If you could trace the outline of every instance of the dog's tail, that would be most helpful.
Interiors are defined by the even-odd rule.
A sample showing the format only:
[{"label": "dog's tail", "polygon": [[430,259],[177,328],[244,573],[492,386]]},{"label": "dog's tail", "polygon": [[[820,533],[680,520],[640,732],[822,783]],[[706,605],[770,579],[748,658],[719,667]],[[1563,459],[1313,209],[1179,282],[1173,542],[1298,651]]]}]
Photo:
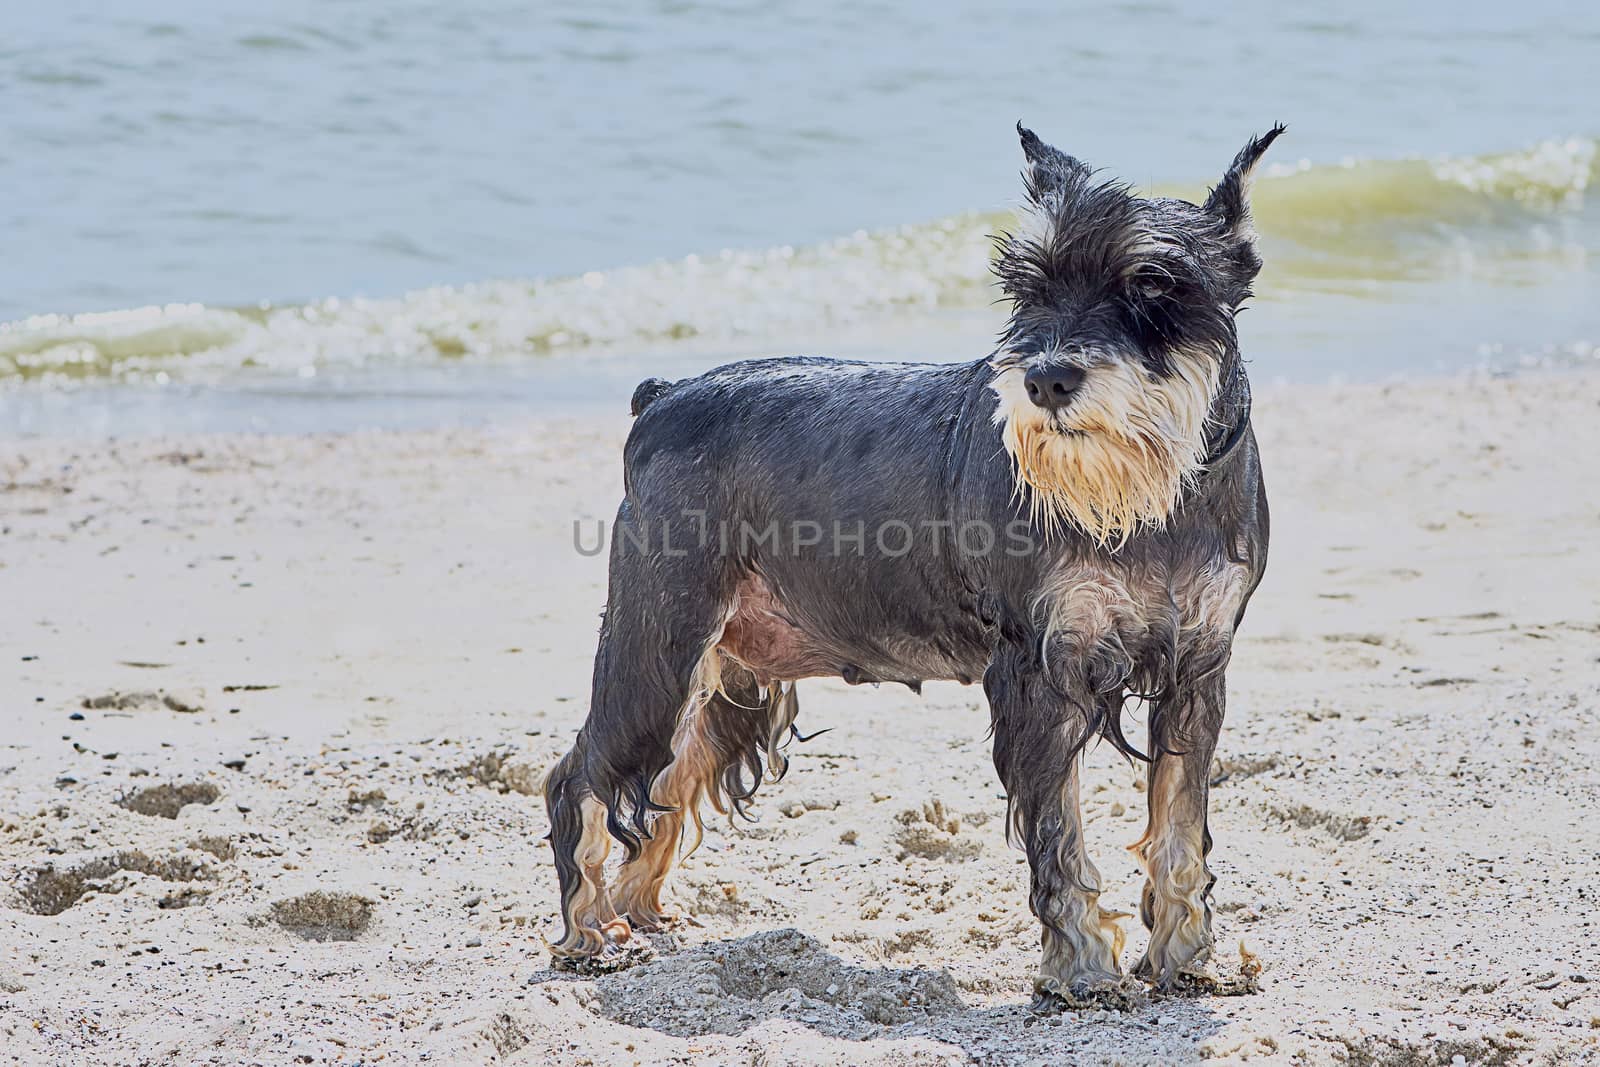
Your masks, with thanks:
[{"label": "dog's tail", "polygon": [[642,414],[649,405],[672,388],[673,383],[660,378],[651,377],[646,379],[639,384],[633,394],[631,402],[631,415],[636,417]]}]

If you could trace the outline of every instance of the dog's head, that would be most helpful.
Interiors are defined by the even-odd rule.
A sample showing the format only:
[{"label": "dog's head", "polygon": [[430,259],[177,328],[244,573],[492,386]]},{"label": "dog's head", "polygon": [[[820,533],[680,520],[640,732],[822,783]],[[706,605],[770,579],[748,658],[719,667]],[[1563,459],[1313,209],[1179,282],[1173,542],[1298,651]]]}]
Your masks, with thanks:
[{"label": "dog's head", "polygon": [[1202,206],[1171,198],[1141,198],[1018,126],[1025,155],[1027,201],[1018,233],[1001,237],[995,271],[1013,310],[995,357],[992,387],[1000,398],[995,417],[1034,515],[1047,527],[1075,526],[1101,544],[1121,544],[1142,526],[1162,523],[1205,458],[1209,415],[1219,386],[1238,358],[1234,318],[1260,268],[1247,202],[1251,175],[1262,154],[1283,130],[1281,125],[1247,144]]}]

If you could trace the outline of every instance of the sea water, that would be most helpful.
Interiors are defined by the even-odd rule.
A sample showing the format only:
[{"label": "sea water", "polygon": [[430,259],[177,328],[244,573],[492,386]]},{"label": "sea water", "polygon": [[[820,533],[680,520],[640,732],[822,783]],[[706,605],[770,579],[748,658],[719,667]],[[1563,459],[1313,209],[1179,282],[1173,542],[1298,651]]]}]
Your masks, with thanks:
[{"label": "sea water", "polygon": [[690,3],[408,3],[389,1],[8,4],[0,52],[0,433],[252,428],[290,430],[491,421],[535,410],[622,409],[638,376],[687,374],[727,359],[794,352],[948,360],[984,356],[1004,319],[988,274],[992,235],[1008,229],[1021,188],[1014,122],[1146,191],[1200,198],[1248,136],[1282,120],[1290,129],[1271,151],[1254,201],[1266,267],[1240,336],[1257,379],[1367,378],[1592,361],[1600,334],[1597,114],[1600,13],[1590,4],[1536,0],[1510,5],[1350,3],[1321,16],[1283,4]]}]

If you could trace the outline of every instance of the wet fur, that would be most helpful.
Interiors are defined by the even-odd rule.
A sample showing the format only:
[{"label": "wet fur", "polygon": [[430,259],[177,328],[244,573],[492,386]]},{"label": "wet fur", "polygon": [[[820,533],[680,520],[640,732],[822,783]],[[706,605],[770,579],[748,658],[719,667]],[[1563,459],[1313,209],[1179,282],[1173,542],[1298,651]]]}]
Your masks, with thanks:
[{"label": "wet fur", "polygon": [[1001,400],[995,414],[1007,452],[1014,462],[1018,494],[1029,503],[1030,515],[1041,528],[1052,533],[1070,525],[1100,544],[1121,545],[1142,527],[1162,524],[1200,468],[1206,450],[1208,421],[1216,388],[1217,361],[1213,356],[1180,354],[1172,359],[1173,374],[1152,381],[1143,369],[1125,362],[1108,362],[1092,375],[1066,418],[1048,416],[1026,398],[1021,367],[1006,367],[996,374],[990,386]]},{"label": "wet fur", "polygon": [[[1260,266],[1249,234],[1246,179],[1275,132],[1247,146],[1205,205],[1136,198],[1023,130],[1031,216],[1017,237],[1002,236],[996,270],[1014,311],[995,354],[959,365],[865,363],[808,358],[739,362],[678,383],[648,380],[633,397],[637,418],[624,453],[626,489],[611,542],[610,584],[588,719],[545,785],[566,926],[557,957],[603,954],[630,934],[622,915],[645,927],[664,922],[660,884],[700,804],[740,813],[765,776],[783,774],[781,747],[797,715],[793,681],[817,675],[862,681],[982,680],[991,708],[995,765],[1007,790],[1010,836],[1027,852],[1044,951],[1037,987],[1046,995],[1119,980],[1122,931],[1098,902],[1099,876],[1086,851],[1077,801],[1079,753],[1097,735],[1152,763],[1150,825],[1135,851],[1149,875],[1141,914],[1153,937],[1137,972],[1163,983],[1204,959],[1209,943],[1205,774],[1221,723],[1231,638],[1266,564],[1268,511],[1233,318]],[[1082,402],[1052,422],[1018,402],[1013,378],[1036,360],[1074,360],[1087,369]],[[725,533],[820,522],[866,533],[864,542],[771,545]],[[970,523],[1029,532],[1028,551],[963,552]],[[601,824],[626,852],[616,892],[607,896],[595,836]],[[1149,734],[1142,749],[1122,735],[1122,709],[1129,698],[1149,703]],[[888,520],[918,531],[912,551],[886,554],[871,535]]]}]

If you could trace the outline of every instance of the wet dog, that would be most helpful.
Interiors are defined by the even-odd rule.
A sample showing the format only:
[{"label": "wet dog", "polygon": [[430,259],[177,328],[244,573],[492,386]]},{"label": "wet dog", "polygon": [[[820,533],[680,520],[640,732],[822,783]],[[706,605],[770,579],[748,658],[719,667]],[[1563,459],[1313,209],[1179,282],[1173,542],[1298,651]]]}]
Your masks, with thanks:
[{"label": "wet dog", "polygon": [[[1207,778],[1225,707],[1225,674],[1235,630],[1267,563],[1268,511],[1234,320],[1260,268],[1247,200],[1251,174],[1282,126],[1247,144],[1203,204],[1137,196],[1018,126],[1026,159],[1026,209],[1018,232],[998,238],[995,271],[1012,313],[993,355],[950,366],[787,359],[736,363],[675,384],[652,379],[639,387],[625,456],[626,489],[612,537],[607,610],[601,627],[588,720],[544,785],[566,931],[551,950],[559,962],[603,958],[637,930],[662,925],[661,888],[689,823],[699,832],[701,806],[742,814],[764,776],[781,776],[801,677],[840,677],[848,681],[982,680],[991,709],[994,763],[1008,795],[1008,833],[1026,851],[1044,952],[1035,988],[1042,997],[1080,995],[1122,981],[1120,918],[1099,906],[1100,876],[1086,850],[1079,808],[1079,754],[1097,735],[1149,764],[1147,830],[1133,849],[1147,873],[1140,911],[1150,940],[1133,973],[1165,987],[1202,964],[1210,949]],[[1146,752],[1124,737],[1121,712],[1131,697],[1148,705]],[[627,853],[613,886],[603,870],[613,838]]]}]

